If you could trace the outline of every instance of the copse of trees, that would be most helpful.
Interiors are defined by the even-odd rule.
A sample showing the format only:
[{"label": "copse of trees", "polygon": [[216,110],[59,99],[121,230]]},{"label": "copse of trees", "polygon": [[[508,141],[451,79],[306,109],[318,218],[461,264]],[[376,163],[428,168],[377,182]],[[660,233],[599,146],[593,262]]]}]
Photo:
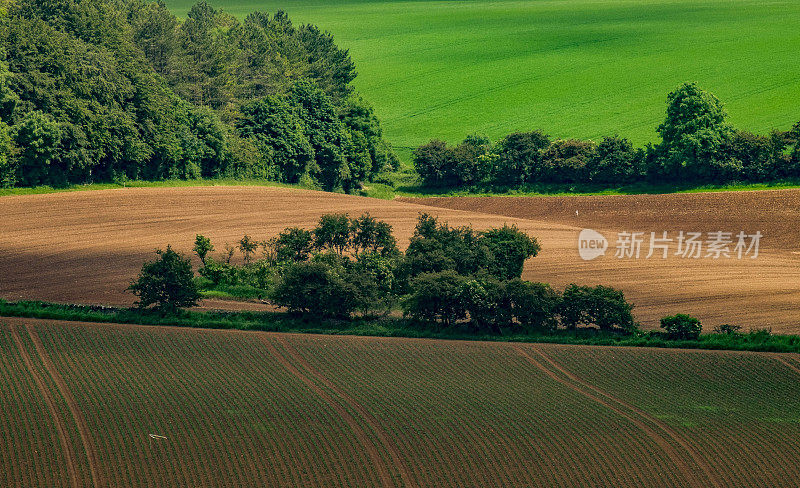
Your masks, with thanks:
[{"label": "copse of trees", "polygon": [[0,185],[48,185],[141,179],[234,177],[263,178],[292,183],[304,181],[326,188],[348,191],[397,163],[371,107],[352,90],[355,66],[347,51],[337,47],[331,35],[312,25],[295,26],[283,11],[272,15],[256,12],[241,21],[202,2],[192,7],[185,20],[176,19],[163,2],[94,0],[47,2],[24,0],[9,3],[0,16]]},{"label": "copse of trees", "polygon": [[720,100],[694,83],[685,83],[668,95],[666,117],[657,129],[661,143],[635,149],[630,141],[618,135],[605,137],[598,143],[569,139],[552,139],[542,131],[510,134],[493,145],[485,138],[471,136],[457,146],[448,146],[444,141],[434,140],[413,150],[414,165],[424,185],[441,187],[504,188],[538,184],[568,184],[625,185],[639,182],[664,183],[722,184],[741,181],[762,182],[784,179],[800,178],[800,122],[787,132],[774,131],[766,136],[735,129],[727,120],[727,115]]},{"label": "copse of trees", "polygon": [[[595,327],[604,331],[632,333],[637,326],[622,292],[603,286],[591,287],[571,285],[562,294],[546,284],[521,280],[524,263],[541,251],[538,241],[511,224],[478,232],[470,227],[453,227],[428,214],[421,213],[406,252],[400,251],[390,225],[367,214],[352,218],[345,214],[323,214],[314,229],[286,228],[276,236],[260,241],[245,234],[236,247],[227,244],[221,259],[210,255],[214,248],[209,238],[196,235],[194,249],[202,264],[200,285],[207,289],[238,293],[256,290],[246,296],[267,296],[272,303],[293,313],[343,319],[359,316],[382,316],[399,307],[414,322],[439,329],[457,329],[473,333],[498,334],[507,333],[551,333],[560,328]],[[241,257],[240,266],[230,261],[237,249]]]}]

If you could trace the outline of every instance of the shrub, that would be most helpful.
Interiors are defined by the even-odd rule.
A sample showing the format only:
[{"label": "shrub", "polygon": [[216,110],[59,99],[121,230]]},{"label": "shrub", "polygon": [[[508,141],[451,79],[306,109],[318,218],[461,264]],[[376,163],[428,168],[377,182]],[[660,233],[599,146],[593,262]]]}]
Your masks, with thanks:
[{"label": "shrub", "polygon": [[168,246],[166,251],[157,250],[158,258],[154,261],[145,263],[137,280],[133,281],[128,289],[139,298],[137,305],[142,308],[154,305],[156,309],[169,313],[175,313],[179,308],[195,306],[200,297],[194,279],[194,275],[189,259],[175,252]]},{"label": "shrub", "polygon": [[489,331],[495,333],[501,333],[501,328],[511,325],[511,310],[509,305],[504,283],[492,277],[468,278],[462,285],[462,297],[464,301],[464,306],[475,329],[479,331]]},{"label": "shrub", "polygon": [[284,270],[271,294],[271,299],[276,305],[287,308],[291,312],[311,313],[326,317],[349,317],[356,308],[356,297],[357,291],[354,286],[341,277],[339,273],[328,264],[323,262],[300,262],[289,264]]},{"label": "shrub", "polygon": [[698,339],[702,329],[702,325],[698,319],[686,314],[677,314],[672,316],[668,316],[661,319],[660,325],[666,332],[669,339],[684,340]]},{"label": "shrub", "polygon": [[466,306],[463,289],[467,278],[451,270],[438,273],[425,273],[413,279],[411,283],[411,293],[403,303],[404,314],[416,320],[428,322],[435,322],[448,327],[467,316]]},{"label": "shrub", "polygon": [[637,327],[631,312],[633,305],[627,302],[622,291],[600,285],[594,287],[572,284],[567,286],[563,294],[559,311],[561,321],[565,327],[572,329],[580,325],[594,325],[603,330],[612,330],[617,328],[627,332],[633,332]]},{"label": "shrub", "polygon": [[596,148],[594,142],[570,139],[553,141],[549,147],[542,152],[540,169],[532,174],[536,181],[560,183],[579,183],[587,181],[587,163],[595,156]]},{"label": "shrub", "polygon": [[451,228],[446,224],[440,224],[437,219],[427,214],[421,214],[414,233],[407,248],[405,268],[409,278],[425,272],[439,272],[447,270],[451,270],[463,275],[472,275],[488,267],[491,261],[491,252],[478,233],[468,227]]},{"label": "shrub", "polygon": [[397,242],[395,238],[392,234],[392,227],[387,223],[376,219],[372,217],[367,213],[351,221],[351,243],[356,254],[369,253],[378,253],[383,256],[392,256],[398,254]]},{"label": "shrub", "polygon": [[530,183],[531,179],[537,177],[542,162],[542,153],[550,144],[549,136],[540,131],[508,134],[497,146],[496,174],[495,178],[498,183],[506,185],[512,185]]},{"label": "shrub", "polygon": [[517,278],[509,281],[505,285],[505,289],[511,316],[521,328],[529,330],[546,331],[556,330],[558,324],[556,317],[560,301],[559,294],[547,284],[525,281]]},{"label": "shrub", "polygon": [[314,247],[314,238],[312,233],[307,230],[295,227],[287,228],[279,234],[274,242],[275,254],[277,260],[283,262],[295,262],[306,261],[309,257]]},{"label": "shrub", "polygon": [[340,255],[344,254],[348,247],[350,242],[350,220],[346,214],[325,214],[320,217],[317,227],[313,230],[314,240],[314,246],[319,250],[329,249],[334,251]]},{"label": "shrub", "polygon": [[195,243],[193,249],[193,250],[197,255],[200,259],[204,267],[206,264],[206,260],[208,253],[214,250],[214,247],[209,238],[202,235],[196,235]]},{"label": "shrub", "polygon": [[455,166],[453,162],[452,152],[447,146],[446,142],[435,139],[424,145],[420,146],[413,150],[413,165],[422,180],[426,185],[436,186],[453,185],[458,179],[455,173]]},{"label": "shrub", "polygon": [[596,151],[587,162],[586,167],[588,180],[594,183],[621,184],[632,182],[639,177],[642,171],[640,167],[642,155],[637,152],[629,140],[616,135],[609,137],[605,137],[597,147]]},{"label": "shrub", "polygon": [[232,265],[208,257],[204,265],[199,270],[200,275],[206,278],[215,286],[223,284],[232,285],[238,284],[236,278],[236,268]]},{"label": "shrub", "polygon": [[502,280],[507,280],[520,277],[522,273],[524,262],[528,259],[537,255],[541,248],[536,238],[529,236],[514,226],[503,225],[503,227],[490,229],[481,233],[481,242],[486,245],[492,257],[488,270],[495,277]]},{"label": "shrub", "polygon": [[249,265],[251,261],[253,255],[258,247],[259,243],[246,234],[242,238],[239,242],[237,246],[241,252],[244,258],[245,265]]},{"label": "shrub", "polygon": [[734,335],[739,333],[741,329],[741,326],[728,324],[723,324],[714,328],[713,331],[715,334]]}]

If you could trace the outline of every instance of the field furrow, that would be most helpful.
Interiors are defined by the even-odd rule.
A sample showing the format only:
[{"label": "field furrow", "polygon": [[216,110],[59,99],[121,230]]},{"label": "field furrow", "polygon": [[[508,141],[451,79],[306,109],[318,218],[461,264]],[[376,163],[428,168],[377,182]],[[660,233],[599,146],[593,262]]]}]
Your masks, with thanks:
[{"label": "field furrow", "polygon": [[79,461],[74,448],[71,443],[65,422],[61,417],[56,406],[56,400],[46,384],[41,374],[37,369],[23,342],[19,332],[16,327],[11,326],[10,330],[12,338],[18,349],[26,368],[33,379],[50,413],[58,435],[58,439],[63,451],[66,463],[66,469],[72,486],[76,488],[80,488],[81,484],[77,466]]}]

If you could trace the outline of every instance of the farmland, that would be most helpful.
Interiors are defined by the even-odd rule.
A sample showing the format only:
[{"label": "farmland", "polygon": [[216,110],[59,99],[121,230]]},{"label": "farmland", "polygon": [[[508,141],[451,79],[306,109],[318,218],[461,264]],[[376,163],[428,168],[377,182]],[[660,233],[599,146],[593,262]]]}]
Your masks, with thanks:
[{"label": "farmland", "polygon": [[[33,481],[50,486],[410,486],[779,486],[797,478],[798,434],[798,359],[753,353],[687,351],[345,337],[48,322],[6,318],[0,328],[0,403],[5,413],[0,429],[13,448],[0,450],[0,485],[29,487]],[[164,435],[166,439],[150,439],[149,434]]]},{"label": "farmland", "polygon": [[[644,2],[580,0],[536,1],[393,1],[367,0],[322,2],[311,0],[288,1],[209,2],[240,18],[254,10],[285,10],[298,22],[311,22],[333,33],[338,44],[349,49],[360,73],[354,85],[376,108],[389,141],[402,148],[416,146],[436,136],[454,143],[477,131],[495,139],[513,131],[540,128],[555,137],[601,138],[616,132],[638,144],[656,140],[655,128],[663,118],[666,94],[685,81],[695,81],[725,101],[733,124],[744,130],[767,132],[773,128],[785,130],[797,121],[800,69],[795,60],[800,41],[796,26],[800,19],[800,5],[796,2],[649,0]],[[193,0],[167,0],[167,5],[179,15],[185,15]]]},{"label": "farmland", "polygon": [[[5,217],[0,229],[0,297],[8,300],[35,299],[64,303],[130,305],[135,298],[124,290],[154,250],[171,244],[178,250],[189,253],[196,234],[204,234],[220,245],[237,241],[245,232],[260,240],[274,235],[288,225],[312,227],[323,212],[348,212],[353,216],[366,212],[391,224],[402,248],[406,246],[420,212],[429,212],[454,225],[472,225],[479,230],[511,222],[540,240],[543,252],[525,265],[524,279],[548,282],[559,288],[569,283],[604,284],[620,288],[635,305],[634,314],[647,328],[656,328],[661,316],[686,312],[698,316],[708,328],[730,322],[749,328],[770,328],[777,333],[798,333],[800,313],[796,305],[800,296],[800,274],[795,223],[800,210],[800,190],[729,193],[558,198],[466,198],[421,200],[426,204],[380,200],[295,189],[254,187],[200,187],[196,188],[144,188],[2,197],[0,211]],[[612,231],[760,231],[764,234],[758,259],[614,259],[611,249],[608,256],[586,262],[577,257],[577,235],[582,226],[593,227],[613,239]],[[205,307],[265,308],[262,304],[207,301]]]}]

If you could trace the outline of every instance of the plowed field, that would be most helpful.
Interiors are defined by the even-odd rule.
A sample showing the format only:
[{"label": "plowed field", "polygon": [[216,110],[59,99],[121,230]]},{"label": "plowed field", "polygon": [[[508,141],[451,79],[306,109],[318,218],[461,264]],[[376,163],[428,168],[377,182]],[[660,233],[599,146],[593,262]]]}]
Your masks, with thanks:
[{"label": "plowed field", "polygon": [[7,448],[0,450],[0,486],[93,486],[133,488],[143,486],[242,487],[254,486],[385,487],[521,487],[525,486],[602,487],[753,487],[793,485],[800,474],[798,466],[800,426],[800,363],[794,355],[495,343],[301,335],[4,319],[0,325],[0,432]]},{"label": "plowed field", "polygon": [[[430,212],[455,225],[471,225],[480,229],[511,222],[538,238],[544,247],[540,255],[527,263],[523,277],[563,286],[571,282],[619,286],[636,305],[635,314],[647,327],[656,327],[660,316],[681,312],[698,315],[708,327],[727,322],[749,327],[771,327],[774,332],[800,332],[800,248],[796,223],[800,214],[800,190],[646,196],[422,199],[418,201],[387,201],[303,190],[251,187],[206,187],[198,188],[144,188],[4,197],[0,199],[0,297],[8,299],[41,299],[50,301],[126,305],[134,299],[124,291],[144,260],[152,258],[154,249],[169,245],[188,254],[196,233],[208,235],[220,250],[226,242],[234,243],[245,233],[262,240],[291,225],[310,226],[325,212],[369,213],[392,224],[402,246],[407,243],[419,212]],[[688,259],[676,257],[643,259],[621,259],[614,258],[614,233],[625,230],[646,232],[707,232],[714,231],[763,233],[757,259]],[[606,256],[584,262],[577,253],[577,235],[582,226],[601,231],[612,242]],[[242,306],[213,302],[206,306]]]}]

